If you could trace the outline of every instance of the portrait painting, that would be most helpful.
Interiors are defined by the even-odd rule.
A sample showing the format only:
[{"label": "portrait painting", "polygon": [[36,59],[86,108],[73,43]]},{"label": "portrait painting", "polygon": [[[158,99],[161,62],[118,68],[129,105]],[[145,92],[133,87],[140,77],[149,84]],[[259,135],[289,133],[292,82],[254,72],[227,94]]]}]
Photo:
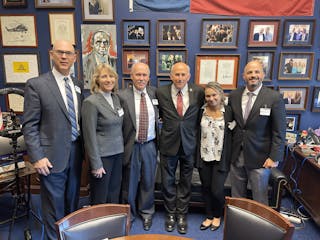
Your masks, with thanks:
[{"label": "portrait painting", "polygon": [[84,88],[89,89],[94,70],[99,63],[106,63],[110,65],[116,70],[117,51],[116,30],[116,25],[96,24],[82,24],[81,27],[82,51],[83,73],[84,84]]}]

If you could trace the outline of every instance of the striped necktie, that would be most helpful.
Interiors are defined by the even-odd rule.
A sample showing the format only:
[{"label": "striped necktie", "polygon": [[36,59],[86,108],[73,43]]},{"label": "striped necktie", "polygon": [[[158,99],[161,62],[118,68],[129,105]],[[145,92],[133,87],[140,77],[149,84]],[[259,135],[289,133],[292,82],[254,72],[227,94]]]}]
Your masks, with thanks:
[{"label": "striped necktie", "polygon": [[71,122],[72,130],[71,134],[72,133],[71,137],[72,141],[74,141],[76,140],[78,136],[77,123],[75,110],[74,103],[73,95],[71,89],[70,85],[68,81],[69,81],[67,77],[64,78],[65,83],[66,95],[67,99],[67,103],[69,116]]},{"label": "striped necktie", "polygon": [[146,101],[145,93],[142,92],[141,94],[140,105],[139,126],[138,135],[138,141],[141,143],[143,143],[147,141],[148,133],[148,127],[149,123],[148,112]]}]

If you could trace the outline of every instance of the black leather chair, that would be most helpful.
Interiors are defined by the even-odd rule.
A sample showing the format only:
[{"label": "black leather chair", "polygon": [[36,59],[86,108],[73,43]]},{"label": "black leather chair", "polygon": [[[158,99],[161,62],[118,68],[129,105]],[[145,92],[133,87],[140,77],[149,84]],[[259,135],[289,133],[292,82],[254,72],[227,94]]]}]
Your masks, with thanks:
[{"label": "black leather chair", "polygon": [[242,240],[254,239],[265,240],[288,240],[292,239],[294,228],[293,224],[292,224],[278,212],[271,208],[265,205],[249,199],[241,198],[234,198],[226,197],[226,202],[224,214],[224,233],[223,240],[235,240],[233,239]]},{"label": "black leather chair", "polygon": [[101,204],[82,208],[68,215],[55,223],[58,237],[59,240],[76,240],[81,239],[92,240],[109,238],[114,238],[123,236],[128,235],[130,227],[130,206],[125,204]]}]

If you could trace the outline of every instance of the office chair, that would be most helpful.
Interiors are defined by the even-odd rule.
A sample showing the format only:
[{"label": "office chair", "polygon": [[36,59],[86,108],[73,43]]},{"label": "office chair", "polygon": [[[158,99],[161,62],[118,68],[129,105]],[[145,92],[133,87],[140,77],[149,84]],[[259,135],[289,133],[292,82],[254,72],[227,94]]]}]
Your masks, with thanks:
[{"label": "office chair", "polygon": [[125,204],[100,204],[96,205],[82,208],[66,216],[60,220],[55,223],[58,237],[59,240],[75,240],[81,239],[92,240],[110,238],[114,238],[123,236],[128,235],[130,227],[130,206]]},{"label": "office chair", "polygon": [[224,235],[223,240],[230,240],[234,239],[241,240],[253,240],[257,239],[262,240],[289,240],[293,237],[294,226],[278,212],[274,210],[270,207],[253,200],[242,198],[236,198],[226,197],[226,200],[224,216]]}]

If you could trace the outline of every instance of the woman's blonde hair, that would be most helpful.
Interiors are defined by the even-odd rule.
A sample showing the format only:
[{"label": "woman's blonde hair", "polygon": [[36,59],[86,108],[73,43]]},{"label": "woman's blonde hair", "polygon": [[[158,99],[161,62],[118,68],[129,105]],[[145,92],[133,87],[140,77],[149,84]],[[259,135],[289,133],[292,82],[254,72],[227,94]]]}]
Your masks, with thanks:
[{"label": "woman's blonde hair", "polygon": [[114,76],[116,80],[115,82],[115,86],[113,90],[113,91],[117,90],[118,84],[118,75],[116,71],[109,65],[105,63],[101,63],[103,64],[99,64],[95,69],[92,79],[91,84],[91,89],[90,87],[91,93],[97,93],[99,90],[99,78],[101,74],[102,70],[106,70],[110,75]]},{"label": "woman's blonde hair", "polygon": [[221,98],[221,105],[225,105],[225,97],[224,92],[221,86],[218,82],[208,82],[206,86],[204,87],[206,88],[210,88],[216,91],[220,94]]}]

